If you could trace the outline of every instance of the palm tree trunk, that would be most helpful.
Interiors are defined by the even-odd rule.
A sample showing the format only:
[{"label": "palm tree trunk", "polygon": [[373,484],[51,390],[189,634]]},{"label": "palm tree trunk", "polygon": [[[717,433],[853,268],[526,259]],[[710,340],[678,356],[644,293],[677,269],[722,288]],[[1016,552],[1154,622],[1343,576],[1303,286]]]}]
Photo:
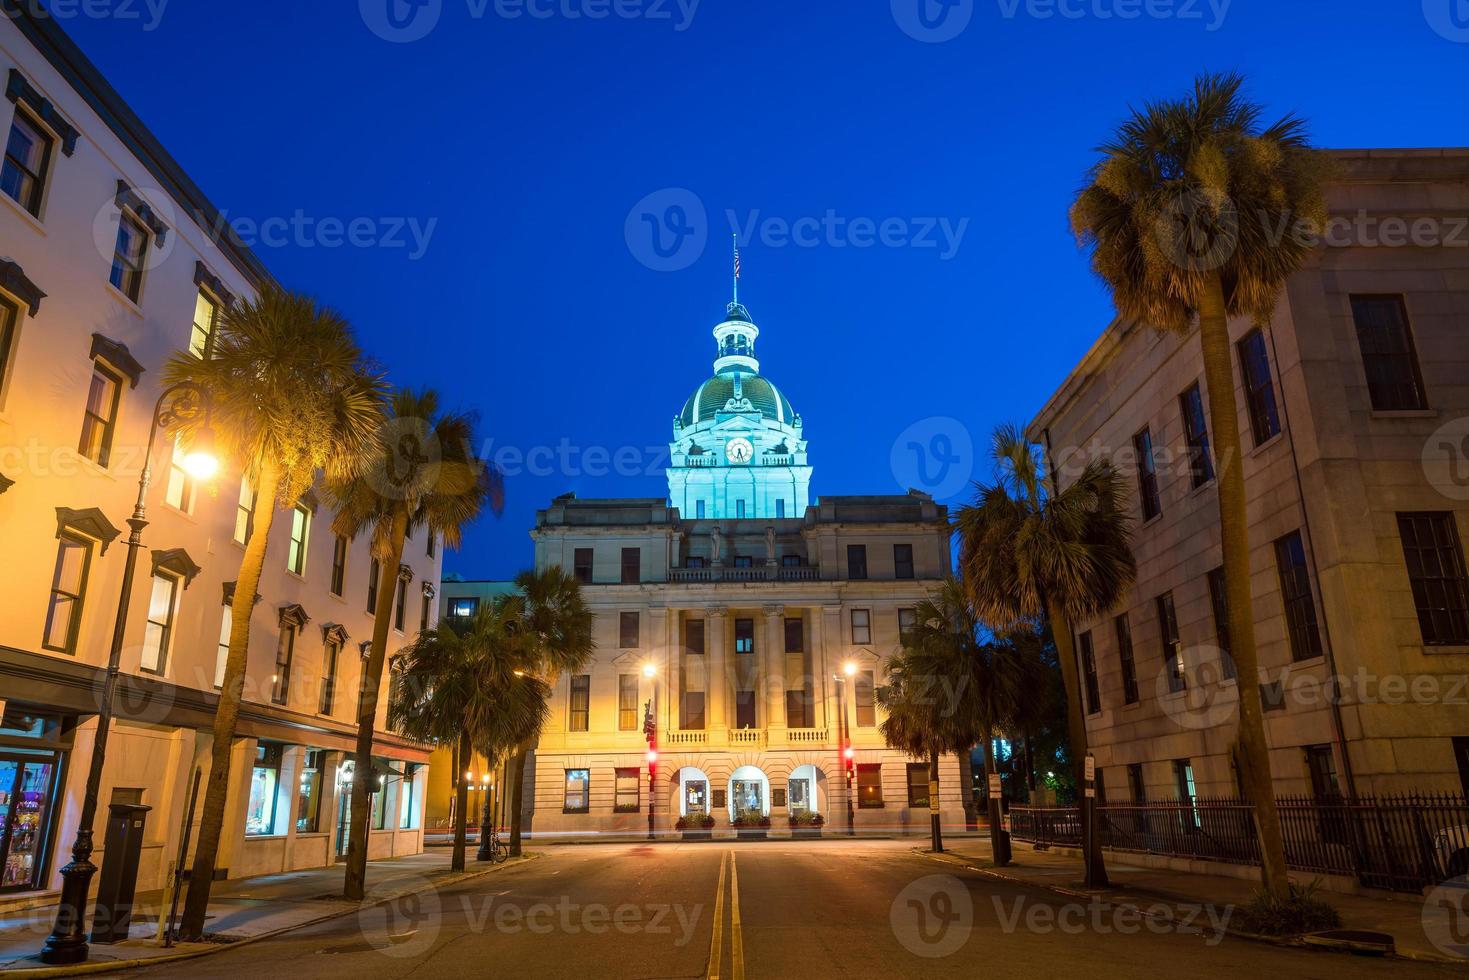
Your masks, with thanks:
[{"label": "palm tree trunk", "polygon": [[[259,585],[275,510],[280,473],[273,465],[262,466],[256,486],[257,518],[245,547],[231,605],[231,627],[228,652],[219,705],[214,719],[212,757],[200,821],[198,840],[179,932],[180,939],[197,942],[202,936],[223,827],[228,792],[232,749],[242,698],[248,658],[250,619]],[[264,513],[259,513],[261,503],[265,503]]]},{"label": "palm tree trunk", "polygon": [[510,820],[510,835],[508,845],[508,852],[511,857],[520,857],[522,853],[521,840],[522,827],[523,777],[529,746],[521,746],[512,758],[509,775],[508,800],[511,807]]},{"label": "palm tree trunk", "polygon": [[1231,652],[1236,665],[1239,701],[1239,751],[1241,783],[1253,802],[1262,859],[1262,879],[1265,889],[1275,898],[1287,897],[1289,888],[1281,828],[1275,802],[1259,687],[1259,673],[1250,582],[1250,553],[1241,447],[1226,309],[1221,282],[1217,274],[1210,277],[1200,302],[1200,338],[1216,463],[1223,563]]},{"label": "palm tree trunk", "polygon": [[369,801],[372,787],[372,752],[380,690],[386,657],[386,646],[399,583],[398,576],[407,529],[407,512],[400,507],[394,516],[389,537],[389,551],[380,570],[371,649],[364,671],[361,696],[358,707],[358,730],[355,754],[355,777],[351,786],[352,798],[351,823],[343,895],[348,901],[361,901],[365,896],[365,880],[368,851],[368,823],[371,809]]},{"label": "palm tree trunk", "polygon": [[471,765],[472,755],[469,733],[462,734],[458,746],[456,776],[456,816],[454,830],[454,841],[451,865],[451,871],[464,871],[466,864],[466,834],[468,814],[468,780],[464,775]]},{"label": "palm tree trunk", "polygon": [[940,757],[938,752],[932,751],[929,758],[929,783],[931,832],[933,852],[941,854],[944,850],[941,831],[941,823],[938,798]]},{"label": "palm tree trunk", "polygon": [[1103,888],[1109,885],[1101,848],[1090,826],[1092,817],[1081,795],[1085,785],[1085,761],[1089,748],[1081,697],[1079,672],[1075,652],[1071,623],[1059,606],[1047,599],[1046,603],[1047,613],[1060,664],[1066,696],[1068,731],[1075,785],[1077,792],[1084,848],[1085,882],[1088,888]]}]

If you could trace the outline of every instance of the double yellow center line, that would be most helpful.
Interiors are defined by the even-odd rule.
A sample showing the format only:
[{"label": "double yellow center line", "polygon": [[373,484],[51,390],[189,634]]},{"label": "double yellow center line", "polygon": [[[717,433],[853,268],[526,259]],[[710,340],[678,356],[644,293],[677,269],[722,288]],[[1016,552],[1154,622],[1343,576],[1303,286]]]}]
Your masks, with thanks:
[{"label": "double yellow center line", "polygon": [[714,916],[707,972],[708,980],[720,980],[722,975],[725,892],[726,873],[730,884],[730,929],[731,963],[730,980],[745,980],[745,970],[738,888],[738,875],[735,855],[732,850],[725,852],[721,860],[714,911]]}]

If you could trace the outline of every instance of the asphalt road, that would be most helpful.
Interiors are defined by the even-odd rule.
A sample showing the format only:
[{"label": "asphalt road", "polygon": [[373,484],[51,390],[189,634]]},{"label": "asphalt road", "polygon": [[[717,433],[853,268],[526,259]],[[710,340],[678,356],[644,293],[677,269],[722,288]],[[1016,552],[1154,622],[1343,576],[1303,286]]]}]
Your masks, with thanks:
[{"label": "asphalt road", "polygon": [[1237,939],[1215,939],[1133,919],[1038,889],[1001,882],[913,853],[914,841],[828,841],[792,843],[558,846],[545,848],[546,857],[439,892],[200,959],[141,971],[152,977],[325,977],[369,978],[503,976],[546,978],[769,978],[1016,977],[1259,976],[1343,979],[1357,977],[1465,977],[1464,969],[1279,948]]}]

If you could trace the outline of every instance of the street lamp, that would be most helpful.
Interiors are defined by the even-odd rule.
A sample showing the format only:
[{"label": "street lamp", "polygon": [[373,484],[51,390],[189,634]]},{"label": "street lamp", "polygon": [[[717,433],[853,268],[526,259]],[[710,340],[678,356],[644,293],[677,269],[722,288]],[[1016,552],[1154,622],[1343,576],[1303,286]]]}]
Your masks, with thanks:
[{"label": "street lamp", "polygon": [[653,663],[649,662],[643,665],[643,676],[653,681],[653,695],[646,713],[644,729],[648,745],[647,757],[649,788],[648,813],[648,841],[656,841],[655,820],[657,749],[657,731],[658,681],[656,669]]},{"label": "street lamp", "polygon": [[841,675],[836,675],[838,699],[838,728],[839,740],[842,746],[842,757],[841,762],[845,788],[845,799],[847,815],[847,836],[855,836],[855,820],[852,796],[852,789],[854,750],[851,743],[851,728],[849,723],[845,701],[845,689],[846,679],[854,677],[857,669],[855,662],[849,661],[844,664]]},{"label": "street lamp", "polygon": [[54,927],[39,955],[42,962],[52,966],[84,962],[88,957],[87,932],[83,923],[90,883],[97,869],[90,859],[93,849],[93,832],[129,608],[142,532],[148,525],[145,512],[146,496],[151,480],[151,457],[158,430],[199,422],[181,464],[191,476],[206,480],[219,470],[210,423],[211,407],[206,391],[193,382],[180,382],[162,391],[152,414],[135,510],[128,520],[130,529],[120,594],[81,811],[72,850],[72,859],[61,871],[63,884]]}]

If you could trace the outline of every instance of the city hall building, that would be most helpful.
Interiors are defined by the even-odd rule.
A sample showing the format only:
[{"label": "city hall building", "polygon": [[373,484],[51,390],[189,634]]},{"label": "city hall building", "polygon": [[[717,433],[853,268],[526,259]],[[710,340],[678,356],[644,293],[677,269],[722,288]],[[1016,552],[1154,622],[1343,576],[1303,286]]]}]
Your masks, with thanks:
[{"label": "city hall building", "polygon": [[[57,24],[28,5],[8,6],[0,24],[0,123],[9,133],[0,181],[0,536],[5,598],[0,603],[0,908],[53,901],[77,830],[127,555],[128,522],[136,501],[164,363],[176,351],[206,352],[221,309],[270,278],[258,257],[219,229],[220,214]],[[346,540],[332,533],[332,511],[310,492],[276,515],[257,596],[218,867],[232,877],[330,865],[344,854],[363,645],[372,637],[372,599],[381,588],[398,590],[389,655],[435,619],[441,554],[421,531],[408,543],[400,569],[378,569],[364,539]],[[178,850],[195,769],[208,772],[237,572],[263,507],[236,461],[224,460],[211,483],[192,479],[166,438],[154,445],[146,519],[120,656],[120,686],[101,785],[93,862],[104,866],[103,831],[109,802],[149,805],[137,881],[138,890],[159,889]],[[381,729],[375,750],[371,856],[419,852],[428,749]]]},{"label": "city hall building", "polygon": [[[847,829],[847,788],[844,772],[842,726],[850,730],[853,767],[851,802],[857,831],[927,831],[930,804],[927,766],[883,745],[874,694],[919,602],[939,585],[951,568],[947,510],[925,494],[810,497],[812,472],[804,419],[761,369],[754,350],[759,331],[745,307],[733,301],[713,333],[718,348],[712,377],[699,384],[674,417],[667,498],[582,500],[567,494],[539,513],[533,535],[537,568],[559,566],[574,573],[595,616],[595,655],[582,673],[558,677],[553,710],[525,773],[526,823],[535,836],[646,832],[650,806],[659,835],[672,833],[679,818],[714,817],[716,833],[728,833],[734,819],[771,819],[771,833],[785,833],[792,815],[820,813],[829,833]],[[939,800],[946,825],[963,825],[968,777],[955,757],[943,759]],[[658,747],[651,789],[645,714],[651,712]]]}]

